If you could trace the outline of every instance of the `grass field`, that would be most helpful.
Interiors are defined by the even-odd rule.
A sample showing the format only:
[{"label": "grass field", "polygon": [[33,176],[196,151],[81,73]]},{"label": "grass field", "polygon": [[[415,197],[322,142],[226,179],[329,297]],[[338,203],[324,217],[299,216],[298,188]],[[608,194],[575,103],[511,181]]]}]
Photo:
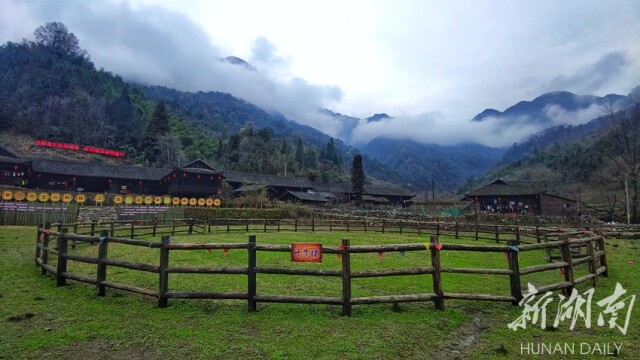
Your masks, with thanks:
[{"label": "grass field", "polygon": [[[619,281],[630,294],[640,295],[640,242],[632,240],[608,240],[609,278],[598,278],[593,303],[593,316],[591,329],[579,321],[574,330],[566,320],[556,330],[543,330],[531,324],[526,330],[512,331],[506,325],[522,315],[522,308],[506,303],[446,300],[445,311],[435,310],[432,302],[399,305],[354,305],[352,317],[341,317],[339,306],[258,303],[258,312],[248,314],[246,301],[220,300],[170,300],[168,309],[157,308],[155,299],[110,289],[104,298],[95,297],[95,287],[69,280],[67,287],[57,288],[52,277],[40,275],[40,269],[34,265],[35,229],[30,227],[1,227],[0,232],[0,320],[4,325],[0,335],[0,359],[144,359],[169,358],[202,359],[222,358],[291,359],[478,358],[521,358],[521,343],[575,343],[575,358],[601,358],[600,353],[581,355],[580,343],[623,343],[619,358],[635,359],[640,356],[640,301],[636,301],[626,336],[616,329],[596,326],[597,301],[610,295]],[[257,293],[267,295],[308,295],[341,296],[340,278],[258,274]],[[352,244],[421,243],[429,241],[426,236],[371,233],[282,233],[257,234],[258,243],[281,244],[304,241],[315,241],[338,246],[341,238],[350,238]],[[431,275],[353,279],[353,297],[432,292]],[[201,275],[171,274],[169,290],[246,292],[246,275]],[[509,277],[498,275],[442,274],[444,291],[509,295]],[[376,254],[352,254],[352,271],[429,266],[430,258],[427,252],[386,253],[382,259]],[[171,266],[229,266],[246,267],[246,250],[200,251],[171,251]],[[442,265],[452,267],[507,268],[503,254],[442,251]],[[340,260],[334,255],[325,254],[322,264],[293,264],[288,253],[258,252],[258,266],[269,266],[340,270]],[[109,266],[108,280],[157,290],[158,275]],[[110,244],[108,257],[158,265],[158,250]],[[246,232],[205,236],[176,236],[173,242],[247,242]],[[539,285],[561,281],[561,275],[555,271],[528,275],[523,280]],[[521,267],[544,263],[544,252],[521,253]],[[95,266],[70,262],[68,271],[95,276]],[[93,256],[97,254],[97,246],[80,245],[76,253]],[[556,316],[558,294],[547,313],[549,324]],[[440,242],[461,243],[478,243],[472,240],[444,238]],[[580,293],[590,288],[590,281],[577,286]],[[586,266],[580,266],[577,276],[587,273]]]}]

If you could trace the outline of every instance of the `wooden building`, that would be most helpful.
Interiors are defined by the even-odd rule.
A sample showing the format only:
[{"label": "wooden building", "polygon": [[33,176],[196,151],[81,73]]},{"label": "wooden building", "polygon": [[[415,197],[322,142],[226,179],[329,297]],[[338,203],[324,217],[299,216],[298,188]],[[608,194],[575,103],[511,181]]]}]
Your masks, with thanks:
[{"label": "wooden building", "polygon": [[228,171],[224,172],[225,181],[235,190],[251,185],[266,186],[269,188],[269,196],[270,200],[281,200],[290,191],[306,192],[314,189],[312,184],[306,177],[290,177],[271,175],[265,175]]},{"label": "wooden building", "polygon": [[15,187],[27,187],[26,179],[30,170],[30,160],[20,157],[11,150],[3,146],[0,146],[0,185]]},{"label": "wooden building", "polygon": [[179,168],[175,168],[167,185],[167,194],[175,196],[192,197],[215,197],[220,195],[222,190],[221,184],[224,177],[223,174],[204,161],[200,159],[189,163]]},{"label": "wooden building", "polygon": [[514,213],[538,215],[559,216],[569,216],[578,214],[577,202],[570,198],[548,193],[545,181],[540,182],[528,181],[514,181],[499,179],[491,183],[472,190],[465,194],[465,199],[477,206],[478,210],[484,212]]}]

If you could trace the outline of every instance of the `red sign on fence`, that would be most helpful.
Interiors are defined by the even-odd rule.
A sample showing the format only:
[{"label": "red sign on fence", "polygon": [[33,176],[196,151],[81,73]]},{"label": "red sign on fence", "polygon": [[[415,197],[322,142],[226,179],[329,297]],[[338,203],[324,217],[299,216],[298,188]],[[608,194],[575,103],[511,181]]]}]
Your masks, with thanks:
[{"label": "red sign on fence", "polygon": [[322,243],[291,243],[291,261],[296,262],[322,262]]}]

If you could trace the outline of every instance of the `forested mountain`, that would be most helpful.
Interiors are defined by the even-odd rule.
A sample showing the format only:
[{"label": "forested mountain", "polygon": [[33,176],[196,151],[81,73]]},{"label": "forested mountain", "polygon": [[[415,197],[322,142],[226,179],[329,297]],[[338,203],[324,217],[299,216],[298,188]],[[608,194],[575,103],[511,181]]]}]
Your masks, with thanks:
[{"label": "forested mountain", "polygon": [[476,144],[464,144],[452,146],[444,146],[420,143],[410,140],[404,140],[376,138],[363,147],[363,151],[389,166],[414,189],[423,190],[430,188],[432,179],[435,180],[436,190],[440,192],[448,192],[455,191],[467,178],[482,176],[501,158],[504,149],[492,148]]},{"label": "forested mountain", "polygon": [[574,119],[578,115],[580,111],[586,112],[583,115],[588,117],[585,122],[594,117],[587,110],[597,107],[594,112],[600,108],[611,104],[614,105],[625,101],[627,97],[613,94],[602,97],[587,95],[580,96],[567,91],[556,91],[543,94],[530,101],[521,101],[502,112],[494,109],[486,109],[474,117],[471,121],[483,121],[491,117],[506,119],[513,122],[520,121],[524,121],[529,123],[556,124],[560,121],[565,121],[570,120],[567,118],[561,119],[568,111]]},{"label": "forested mountain", "polygon": [[[284,174],[317,177],[324,180],[349,180],[351,160],[358,150],[345,145],[340,141],[307,126],[301,125],[278,114],[270,114],[256,106],[226,93],[212,92],[187,93],[167,88],[127,83],[118,76],[101,69],[97,70],[86,52],[80,48],[77,38],[61,23],[49,23],[36,30],[36,41],[11,42],[0,46],[0,131],[9,131],[41,139],[99,146],[126,151],[130,162],[156,166],[169,166],[201,157],[221,169],[271,174]],[[394,172],[370,157],[364,156],[365,168],[370,177],[386,180],[396,179]],[[228,57],[226,61],[240,61]]]}]

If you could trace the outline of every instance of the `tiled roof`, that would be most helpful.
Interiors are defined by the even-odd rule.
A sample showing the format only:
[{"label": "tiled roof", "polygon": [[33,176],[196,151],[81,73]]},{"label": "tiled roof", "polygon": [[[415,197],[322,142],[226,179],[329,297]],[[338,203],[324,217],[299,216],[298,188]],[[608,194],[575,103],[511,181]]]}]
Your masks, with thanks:
[{"label": "tiled roof", "polygon": [[242,193],[247,192],[260,191],[268,187],[265,185],[257,184],[259,185],[252,185],[242,186],[232,191],[235,192]]},{"label": "tiled roof", "polygon": [[228,183],[229,182],[247,184],[265,184],[274,187],[279,187],[296,188],[300,189],[302,188],[309,189],[313,188],[311,182],[305,177],[288,177],[272,175],[266,175],[254,174],[230,171],[225,171],[224,174]]},{"label": "tiled roof", "polygon": [[365,185],[364,188],[363,194],[366,194],[374,196],[395,196],[410,197],[414,197],[416,194],[403,188],[386,185]]},{"label": "tiled roof", "polygon": [[546,184],[542,181],[510,181],[499,179],[489,184],[472,190],[465,196],[506,196],[529,195],[536,195],[545,192],[546,188]]},{"label": "tiled roof", "polygon": [[369,195],[363,195],[362,198],[363,201],[370,201],[376,203],[389,203],[389,200],[383,197],[376,197]]},{"label": "tiled roof", "polygon": [[32,163],[32,168],[34,172],[40,172],[63,175],[121,179],[132,179],[136,180],[159,181],[173,172],[173,169],[161,168],[153,168],[115,165],[76,162],[61,160],[39,159],[34,159]]},{"label": "tiled roof", "polygon": [[312,193],[293,191],[289,191],[288,193],[300,200],[302,201],[319,202],[328,202],[329,200],[323,196],[317,193]]}]

